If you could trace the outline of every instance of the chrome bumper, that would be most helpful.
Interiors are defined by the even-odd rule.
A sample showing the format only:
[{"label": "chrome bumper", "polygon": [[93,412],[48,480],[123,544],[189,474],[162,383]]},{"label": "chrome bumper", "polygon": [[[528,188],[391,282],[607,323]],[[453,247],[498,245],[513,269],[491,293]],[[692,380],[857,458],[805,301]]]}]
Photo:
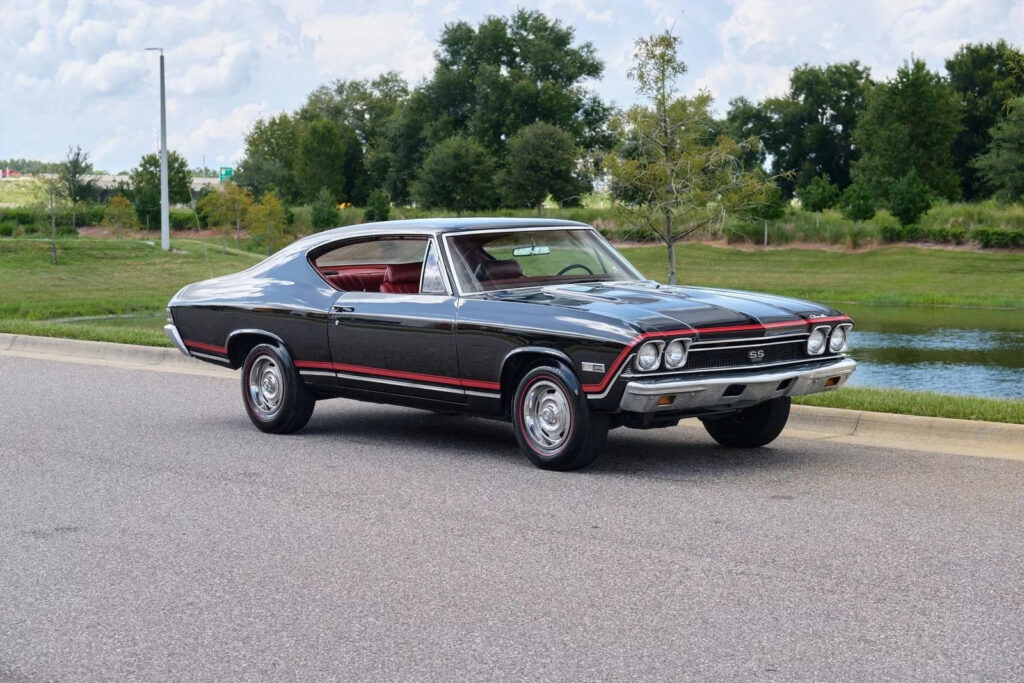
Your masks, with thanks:
[{"label": "chrome bumper", "polygon": [[804,395],[837,389],[843,385],[856,367],[856,362],[849,358],[842,358],[824,365],[745,374],[730,373],[724,376],[695,379],[671,379],[630,381],[626,386],[620,404],[620,410],[639,413],[676,412],[698,409],[722,410],[744,407],[782,396]]},{"label": "chrome bumper", "polygon": [[183,342],[181,337],[175,325],[169,323],[164,326],[164,332],[177,349],[190,358],[191,354]]}]

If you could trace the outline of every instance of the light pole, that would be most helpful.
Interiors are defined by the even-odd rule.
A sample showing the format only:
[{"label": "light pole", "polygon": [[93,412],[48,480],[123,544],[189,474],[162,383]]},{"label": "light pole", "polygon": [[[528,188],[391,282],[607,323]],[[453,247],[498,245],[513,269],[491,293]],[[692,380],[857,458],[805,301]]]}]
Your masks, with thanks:
[{"label": "light pole", "polygon": [[164,58],[163,49],[159,47],[144,48],[148,51],[160,51],[160,109],[161,131],[160,170],[160,187],[161,197],[160,202],[161,238],[161,246],[164,251],[170,250],[169,207],[168,172],[166,115]]}]

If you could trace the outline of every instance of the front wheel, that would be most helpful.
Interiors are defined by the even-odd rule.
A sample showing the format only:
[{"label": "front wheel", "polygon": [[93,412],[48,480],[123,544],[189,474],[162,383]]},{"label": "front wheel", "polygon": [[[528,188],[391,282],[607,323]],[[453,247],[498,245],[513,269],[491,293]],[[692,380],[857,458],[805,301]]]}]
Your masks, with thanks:
[{"label": "front wheel", "polygon": [[521,378],[513,399],[512,420],[518,442],[526,455],[538,468],[565,471],[586,467],[597,459],[604,448],[608,430],[608,416],[591,412],[581,385],[573,372],[562,363],[554,363],[535,366]]},{"label": "front wheel", "polygon": [[705,429],[720,445],[737,448],[753,448],[763,446],[777,438],[786,425],[790,411],[791,399],[785,395],[738,411],[734,414],[723,418],[702,419]]},{"label": "front wheel", "polygon": [[294,432],[306,425],[313,412],[315,401],[301,379],[288,354],[283,348],[270,344],[259,344],[249,351],[242,369],[241,384],[243,399],[248,415],[255,426],[264,432],[281,434]]}]

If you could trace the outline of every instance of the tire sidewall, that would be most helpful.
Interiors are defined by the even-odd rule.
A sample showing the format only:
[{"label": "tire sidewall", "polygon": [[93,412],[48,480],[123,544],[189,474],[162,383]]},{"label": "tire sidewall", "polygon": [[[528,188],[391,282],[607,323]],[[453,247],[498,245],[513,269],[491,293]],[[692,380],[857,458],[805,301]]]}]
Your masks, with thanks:
[{"label": "tire sidewall", "polygon": [[[575,374],[561,363],[546,363],[536,365],[524,374],[520,380],[513,399],[512,410],[512,420],[517,440],[529,459],[540,467],[558,469],[564,465],[575,460],[585,441],[590,425],[590,415],[582,387]],[[552,382],[564,393],[570,410],[569,436],[556,452],[539,451],[528,434],[523,416],[523,409],[527,391],[537,382],[544,380]]]},{"label": "tire sidewall", "polygon": [[[268,343],[261,343],[252,348],[247,356],[242,368],[241,385],[246,411],[255,425],[265,431],[275,431],[289,421],[292,413],[291,403],[294,402],[299,388],[296,380],[291,358],[285,349]],[[270,358],[279,366],[282,392],[281,402],[275,414],[268,419],[261,414],[252,403],[249,387],[249,373],[254,363],[260,358],[265,356]]]}]

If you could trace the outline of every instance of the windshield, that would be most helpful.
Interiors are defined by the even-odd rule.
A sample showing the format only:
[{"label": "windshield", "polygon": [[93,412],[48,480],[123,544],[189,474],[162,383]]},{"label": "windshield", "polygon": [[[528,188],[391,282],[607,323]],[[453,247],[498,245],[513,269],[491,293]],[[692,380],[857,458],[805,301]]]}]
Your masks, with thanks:
[{"label": "windshield", "polygon": [[567,283],[621,280],[639,280],[643,277],[617,252],[592,229],[561,229],[521,230],[516,231],[476,233],[454,233],[446,235],[455,274],[463,293]]}]

